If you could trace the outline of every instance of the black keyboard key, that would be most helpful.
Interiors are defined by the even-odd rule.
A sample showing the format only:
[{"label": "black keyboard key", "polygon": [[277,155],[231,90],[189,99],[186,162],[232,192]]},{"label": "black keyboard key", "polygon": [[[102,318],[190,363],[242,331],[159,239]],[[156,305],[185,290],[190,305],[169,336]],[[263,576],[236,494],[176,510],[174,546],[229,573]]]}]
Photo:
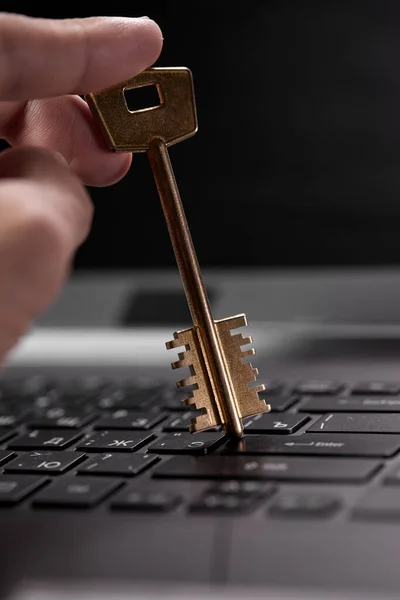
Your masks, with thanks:
[{"label": "black keyboard key", "polygon": [[260,397],[262,398],[273,395],[271,396],[276,396],[282,394],[284,391],[284,386],[282,382],[275,380],[269,380],[265,381],[264,379],[263,383],[265,387],[264,391],[260,392]]},{"label": "black keyboard key", "polygon": [[20,397],[29,394],[44,392],[48,386],[48,380],[41,376],[34,376],[22,380],[9,378],[0,379],[0,397]]},{"label": "black keyboard key", "polygon": [[59,401],[58,396],[51,393],[47,393],[45,394],[41,394],[34,397],[30,399],[30,405],[32,410],[36,410],[40,411],[48,409],[56,405],[58,405]]},{"label": "black keyboard key", "polygon": [[7,428],[0,428],[0,444],[4,442],[10,438],[16,433],[15,430]]},{"label": "black keyboard key", "polygon": [[245,419],[243,424],[245,432],[250,434],[259,433],[289,434],[293,433],[308,421],[308,417],[300,414],[286,414],[280,418],[272,414],[261,414]]},{"label": "black keyboard key", "polygon": [[322,437],[319,433],[313,434],[306,434],[288,437],[256,435],[245,435],[241,440],[229,442],[223,450],[223,454],[266,455],[270,454],[293,455],[316,455],[362,457],[380,457],[384,458],[392,456],[400,449],[400,437],[396,435],[362,434],[334,434],[328,433]]},{"label": "black keyboard key", "polygon": [[16,389],[19,389],[20,393],[35,394],[42,392],[48,389],[51,385],[50,380],[46,377],[42,375],[33,375],[21,380],[15,381]]},{"label": "black keyboard key", "polygon": [[271,497],[276,490],[275,486],[262,481],[242,480],[226,480],[214,484],[205,491],[210,494],[227,494],[232,495],[234,494],[242,496],[255,496],[265,498]]},{"label": "black keyboard key", "polygon": [[97,393],[109,386],[110,382],[100,376],[94,375],[70,378],[53,383],[53,386],[61,398],[70,398],[74,397],[84,399]]},{"label": "black keyboard key", "polygon": [[101,410],[106,410],[117,409],[118,406],[124,395],[123,390],[117,389],[119,390],[111,389],[105,389],[99,396],[97,400],[97,408]]},{"label": "black keyboard key", "polygon": [[159,386],[155,387],[136,387],[131,385],[122,387],[115,390],[105,391],[98,403],[99,408],[106,409],[114,408],[119,409],[126,409],[131,410],[146,409],[161,397],[162,390]]},{"label": "black keyboard key", "polygon": [[44,477],[40,477],[32,475],[13,475],[5,474],[7,475],[0,474],[0,506],[7,506],[16,504],[44,485],[48,480]]},{"label": "black keyboard key", "polygon": [[207,457],[179,456],[170,459],[154,469],[153,476],[166,478],[209,479],[256,479],[309,482],[336,482],[359,483],[366,481],[380,468],[381,464],[374,460],[345,458],[320,458],[316,459],[295,457],[252,457],[211,455]]},{"label": "black keyboard key", "polygon": [[0,450],[0,465],[2,465],[14,458],[16,456],[15,452],[8,450]]},{"label": "black keyboard key", "polygon": [[38,506],[68,508],[89,508],[95,506],[110,495],[124,483],[120,480],[116,479],[92,477],[81,477],[67,476],[57,480],[53,481],[53,483],[37,494],[33,501],[33,506]]},{"label": "black keyboard key", "polygon": [[338,413],[335,414],[331,413],[322,417],[307,430],[310,432],[317,432],[321,433],[330,432],[335,432],[339,433],[343,432],[352,433],[400,433],[400,414],[396,413],[369,413],[365,414],[359,413],[344,414]]},{"label": "black keyboard key", "polygon": [[260,504],[260,497],[248,495],[228,494],[206,493],[189,503],[189,512],[208,514],[212,513],[231,514],[243,514],[255,509]]},{"label": "black keyboard key", "polygon": [[329,517],[336,513],[340,509],[342,504],[340,498],[333,495],[321,493],[287,492],[283,492],[274,498],[270,506],[268,511],[271,516],[283,518],[291,517],[298,518],[314,518]]},{"label": "black keyboard key", "polygon": [[136,411],[130,411],[126,409],[118,409],[112,413],[99,419],[94,426],[95,429],[122,429],[143,430],[147,430],[151,429],[159,423],[167,418],[167,413],[155,413]]},{"label": "black keyboard key", "polygon": [[389,487],[375,488],[359,499],[355,505],[352,512],[353,519],[372,520],[377,520],[400,521],[400,489]]},{"label": "black keyboard key", "polygon": [[7,464],[4,470],[8,473],[37,473],[60,474],[74,467],[85,458],[85,454],[72,451],[57,452],[49,451],[32,451],[34,452],[21,454],[14,460]]},{"label": "black keyboard key", "polygon": [[182,499],[180,496],[172,492],[164,491],[141,491],[128,486],[116,495],[111,504],[112,509],[135,511],[166,512],[171,510],[181,503]]},{"label": "black keyboard key", "polygon": [[142,433],[126,430],[117,430],[111,432],[107,431],[103,431],[96,433],[90,433],[85,436],[78,445],[77,449],[87,452],[132,452],[143,446],[155,438],[153,434]]},{"label": "black keyboard key", "polygon": [[31,403],[27,406],[22,403],[19,399],[16,399],[15,402],[9,400],[5,402],[0,400],[0,428],[8,428],[20,424],[28,413],[28,409],[31,410]]},{"label": "black keyboard key", "polygon": [[56,407],[52,407],[38,413],[38,411],[26,420],[27,427],[32,428],[65,428],[78,429],[82,428],[94,420],[96,413],[92,412],[88,413],[85,409],[80,408],[75,408],[69,409],[58,406]]},{"label": "black keyboard key", "polygon": [[159,461],[158,457],[147,454],[125,454],[115,455],[109,454],[101,454],[92,458],[91,460],[83,464],[78,470],[79,474],[91,475],[130,476],[134,476],[139,474]]},{"label": "black keyboard key", "polygon": [[144,410],[148,408],[160,399],[161,394],[161,390],[157,387],[158,388],[145,388],[131,394],[127,393],[124,397],[118,404],[118,408],[124,408],[132,410],[139,408]]},{"label": "black keyboard key", "polygon": [[13,440],[8,444],[8,448],[23,450],[30,450],[34,449],[41,450],[47,450],[51,449],[62,450],[72,445],[75,441],[81,437],[81,434],[71,430],[60,429],[50,430],[40,430],[36,429],[26,434],[21,435]]},{"label": "black keyboard key", "polygon": [[[191,423],[192,419],[199,415],[199,411],[193,410],[188,411],[177,414],[163,424],[163,431],[168,432],[181,432],[185,433],[189,432],[189,426]],[[211,428],[207,430],[209,432],[220,431],[222,427],[218,426],[217,427]]]},{"label": "black keyboard key", "polygon": [[259,394],[259,397],[265,399],[266,403],[270,405],[271,409],[271,412],[281,412],[287,409],[295,404],[295,402],[299,400],[299,398],[293,395],[264,395],[264,391]]},{"label": "black keyboard key", "polygon": [[98,396],[95,394],[91,395],[90,393],[87,397],[83,396],[66,395],[62,395],[54,404],[55,406],[59,406],[64,408],[67,412],[70,411],[82,413],[85,415],[91,413],[95,413],[99,411],[98,406]]},{"label": "black keyboard key", "polygon": [[0,412],[0,428],[9,428],[13,427],[22,423],[29,411],[23,411],[19,408],[20,407],[16,408],[8,404],[8,406],[3,408]]},{"label": "black keyboard key", "polygon": [[160,454],[207,454],[215,449],[225,441],[226,437],[224,433],[206,432],[193,434],[189,433],[177,433],[167,434],[161,437],[148,448],[148,452]]},{"label": "black keyboard key", "polygon": [[187,412],[183,412],[178,415],[173,417],[166,422],[163,426],[163,431],[170,432],[188,432],[188,428],[190,424],[192,419],[196,416],[196,411],[188,411]]},{"label": "black keyboard key", "polygon": [[351,392],[352,394],[369,395],[395,395],[400,394],[400,383],[382,382],[378,382],[362,382],[352,387]]},{"label": "black keyboard key", "polygon": [[82,401],[68,397],[60,399],[58,397],[52,404],[51,406],[35,407],[34,416],[38,418],[46,418],[50,420],[55,420],[69,415],[73,416],[84,417],[87,415],[92,415],[94,411],[93,407],[96,403],[94,401],[85,399]]},{"label": "black keyboard key", "polygon": [[162,407],[170,411],[187,412],[188,408],[182,405],[182,401],[188,397],[188,392],[186,388],[180,389],[176,388],[172,390],[168,390],[164,392],[161,404]]},{"label": "black keyboard key", "polygon": [[322,380],[311,380],[298,383],[293,390],[294,393],[304,395],[335,395],[340,393],[344,388],[343,384],[338,382]]},{"label": "black keyboard key", "polygon": [[322,397],[304,398],[296,410],[302,412],[316,413],[333,412],[400,412],[400,397],[381,397],[377,396],[373,397],[359,397],[355,396],[351,397],[336,397],[320,396]]}]

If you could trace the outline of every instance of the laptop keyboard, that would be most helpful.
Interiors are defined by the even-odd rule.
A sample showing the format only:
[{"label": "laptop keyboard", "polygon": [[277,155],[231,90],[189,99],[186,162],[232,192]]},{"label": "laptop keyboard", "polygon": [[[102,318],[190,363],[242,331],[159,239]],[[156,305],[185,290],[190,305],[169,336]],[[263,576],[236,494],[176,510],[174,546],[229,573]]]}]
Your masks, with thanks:
[{"label": "laptop keyboard", "polygon": [[139,380],[120,383],[89,377],[68,381],[49,381],[38,376],[16,382],[5,377],[0,382],[0,510],[49,510],[90,509],[116,513],[137,512],[178,513],[188,518],[204,515],[260,515],[270,518],[303,518],[400,521],[400,382],[361,382],[353,386],[334,381],[304,381],[290,386],[278,381],[268,382],[264,394],[272,409],[270,413],[246,419],[244,423],[244,439],[237,441],[228,440],[219,428],[194,435],[188,433],[188,424],[195,413],[181,406],[182,393],[168,384],[148,385]]}]

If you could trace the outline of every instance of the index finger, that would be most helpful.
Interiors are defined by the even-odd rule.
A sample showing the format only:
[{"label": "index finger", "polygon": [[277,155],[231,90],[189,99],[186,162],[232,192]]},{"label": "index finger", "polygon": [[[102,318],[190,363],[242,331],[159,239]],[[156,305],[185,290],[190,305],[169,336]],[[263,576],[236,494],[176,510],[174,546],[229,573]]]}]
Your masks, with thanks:
[{"label": "index finger", "polygon": [[0,100],[24,100],[70,94],[84,94],[105,88],[130,78],[154,63],[158,57],[162,47],[162,34],[157,24],[150,19],[144,18],[112,17],[93,17],[61,20],[41,19],[14,14],[0,13]]}]

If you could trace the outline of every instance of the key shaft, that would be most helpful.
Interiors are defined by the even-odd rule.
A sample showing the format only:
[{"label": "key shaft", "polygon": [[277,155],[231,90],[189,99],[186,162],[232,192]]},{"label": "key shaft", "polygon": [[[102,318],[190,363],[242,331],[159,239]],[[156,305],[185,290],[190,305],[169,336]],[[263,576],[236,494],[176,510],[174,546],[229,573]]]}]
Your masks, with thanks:
[{"label": "key shaft", "polygon": [[240,438],[243,434],[242,422],[237,407],[237,401],[227,365],[221,350],[216,328],[194,245],[192,239],[166,144],[160,139],[154,139],[150,144],[148,155],[156,184],[184,289],[192,317],[194,326],[198,328],[201,342],[204,349],[204,355],[212,375],[215,398],[220,412],[224,417],[224,426],[226,433]]}]

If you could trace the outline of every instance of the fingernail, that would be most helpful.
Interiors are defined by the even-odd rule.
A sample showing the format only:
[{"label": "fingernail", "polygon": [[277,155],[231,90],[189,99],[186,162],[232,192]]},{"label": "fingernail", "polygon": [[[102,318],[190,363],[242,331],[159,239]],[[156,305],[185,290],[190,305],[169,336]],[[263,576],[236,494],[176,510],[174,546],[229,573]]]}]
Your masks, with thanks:
[{"label": "fingernail", "polygon": [[150,19],[150,17],[148,16],[142,16],[137,18],[141,19]]}]

